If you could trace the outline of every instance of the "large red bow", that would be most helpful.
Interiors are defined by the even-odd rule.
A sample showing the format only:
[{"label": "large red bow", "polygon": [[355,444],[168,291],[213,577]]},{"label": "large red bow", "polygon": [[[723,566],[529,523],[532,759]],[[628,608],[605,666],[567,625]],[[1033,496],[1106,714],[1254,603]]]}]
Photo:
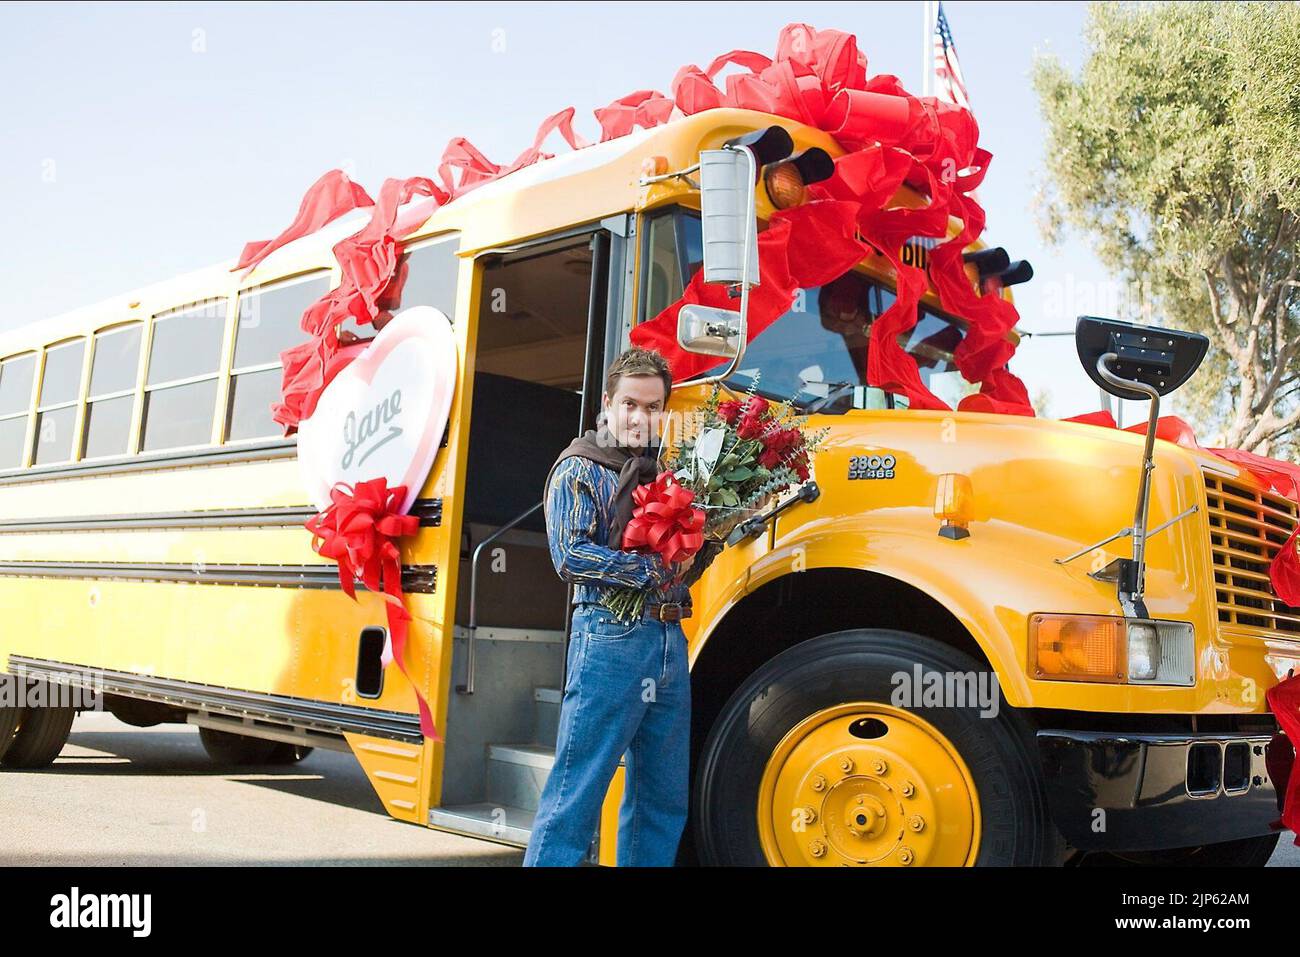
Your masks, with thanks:
[{"label": "large red bow", "polygon": [[[386,487],[386,480],[382,477],[350,486],[338,482],[331,491],[331,505],[304,524],[313,535],[313,547],[320,555],[337,561],[341,587],[348,596],[355,599],[355,582],[360,579],[368,589],[384,596],[394,658],[403,674],[410,680],[404,661],[408,622],[412,619],[403,602],[400,552],[393,539],[416,534],[419,528],[419,517],[401,513],[401,507],[407,491],[405,486]],[[441,740],[418,682],[411,680],[418,700],[421,730],[427,739]]]},{"label": "large red bow", "polygon": [[[902,245],[915,235],[943,240],[931,251],[928,272],[944,308],[968,321],[968,331],[954,354],[954,363],[968,381],[981,383],[980,394],[964,397],[958,409],[1033,416],[1025,385],[1005,366],[1015,348],[1005,337],[1019,319],[1014,305],[995,294],[976,294],[961,253],[983,231],[986,214],[970,193],[982,182],[992,156],[978,144],[978,127],[969,111],[929,98],[912,97],[892,75],[867,76],[866,61],[851,34],[791,23],[781,32],[775,59],[737,50],[716,59],[705,72],[693,66],[680,70],[674,82],[675,105],[685,114],[718,107],[754,109],[789,118],[827,131],[846,152],[835,161],[835,176],[811,187],[805,204],[773,213],[757,244],[762,281],[750,299],[747,335],[752,340],[788,310],[798,289],[818,288],[846,271],[875,249],[893,268],[897,279],[895,300],[871,325],[865,373],[868,384],[908,396],[910,408],[947,409],[948,405],[925,386],[914,360],[897,341],[917,324],[919,302],[927,287],[926,269],[902,261]],[[681,298],[631,331],[632,344],[661,351],[671,362],[675,381],[683,381],[716,364],[711,358],[683,351],[676,338],[678,312],[686,303],[729,307],[726,290],[704,285],[698,269]],[[930,201],[921,209],[891,203],[904,183],[923,190]],[[716,88],[713,77],[728,63],[751,72],[728,75],[724,91]],[[961,220],[962,230],[948,239],[950,216]]]},{"label": "large red bow", "polygon": [[634,513],[624,529],[621,546],[625,550],[648,549],[660,555],[667,565],[683,561],[698,552],[703,543],[704,512],[694,502],[694,493],[678,483],[672,472],[662,472],[651,482],[639,486],[633,491]]}]

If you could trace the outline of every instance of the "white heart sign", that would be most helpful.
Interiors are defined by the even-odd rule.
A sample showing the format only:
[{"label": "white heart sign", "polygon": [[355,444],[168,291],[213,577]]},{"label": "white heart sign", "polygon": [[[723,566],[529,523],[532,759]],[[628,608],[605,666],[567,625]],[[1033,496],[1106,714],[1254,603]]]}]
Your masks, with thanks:
[{"label": "white heart sign", "polygon": [[320,396],[312,415],[298,425],[298,460],[302,479],[311,499],[320,511],[331,505],[330,491],[339,481],[351,486],[383,476],[389,487],[405,484],[407,491],[400,510],[405,514],[418,496],[432,466],[447,422],[455,389],[458,360],[453,330],[446,315],[432,306],[416,306],[398,313],[379,331],[374,340],[335,376]]}]

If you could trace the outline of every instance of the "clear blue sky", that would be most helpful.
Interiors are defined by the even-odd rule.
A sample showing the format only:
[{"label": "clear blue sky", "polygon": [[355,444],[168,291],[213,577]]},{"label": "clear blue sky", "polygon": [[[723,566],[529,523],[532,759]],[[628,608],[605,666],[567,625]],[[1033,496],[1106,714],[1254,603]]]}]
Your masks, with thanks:
[{"label": "clear blue sky", "polygon": [[[872,73],[893,73],[920,93],[921,3],[610,3],[246,4],[0,4],[0,184],[7,213],[0,241],[6,280],[0,290],[0,329],[6,329],[234,256],[248,240],[269,238],[289,222],[306,187],[326,169],[342,165],[373,193],[385,176],[432,175],[447,140],[463,134],[496,161],[509,161],[530,142],[539,120],[566,105],[577,107],[579,128],[591,140],[599,135],[591,110],[637,88],[667,89],[676,68],[737,47],[772,54],[779,29],[792,19],[855,33]],[[995,157],[980,195],[990,213],[986,240],[1034,263],[1037,278],[1016,290],[1024,329],[1068,329],[1080,312],[1105,313],[1118,294],[1084,241],[1074,236],[1055,250],[1042,243],[1030,205],[1034,182],[1042,176],[1042,125],[1028,77],[1035,50],[1056,52],[1075,70],[1084,59],[1082,4],[944,2],[985,145]],[[1011,365],[1031,389],[1050,391],[1049,414],[1057,417],[1095,410],[1100,400],[1077,363],[1071,338],[1026,340]]]}]

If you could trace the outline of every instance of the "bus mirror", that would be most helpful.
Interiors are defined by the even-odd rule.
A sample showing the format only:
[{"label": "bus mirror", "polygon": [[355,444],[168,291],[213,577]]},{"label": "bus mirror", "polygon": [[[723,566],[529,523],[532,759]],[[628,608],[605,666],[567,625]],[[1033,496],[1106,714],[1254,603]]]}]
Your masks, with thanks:
[{"label": "bus mirror", "polygon": [[1167,395],[1185,383],[1197,369],[1207,353],[1209,340],[1201,334],[1081,315],[1077,320],[1075,337],[1078,354],[1086,372],[1099,387],[1121,399],[1140,400]]},{"label": "bus mirror", "polygon": [[758,284],[757,228],[753,200],[756,163],[750,151],[742,147],[702,151],[700,155],[700,193],[704,281],[753,286]]},{"label": "bus mirror", "polygon": [[1148,418],[1133,524],[1072,558],[1126,535],[1132,536],[1132,558],[1117,558],[1102,569],[1088,574],[1098,580],[1116,582],[1118,600],[1126,617],[1149,617],[1144,601],[1145,559],[1153,455],[1160,408],[1160,398],[1174,391],[1191,377],[1207,354],[1209,339],[1201,334],[1082,315],[1077,319],[1075,336],[1077,352],[1087,374],[1105,391],[1122,399],[1149,399]]},{"label": "bus mirror", "polygon": [[695,304],[683,305],[678,314],[678,342],[683,349],[691,352],[728,358],[736,357],[742,333],[741,317],[738,312]]}]

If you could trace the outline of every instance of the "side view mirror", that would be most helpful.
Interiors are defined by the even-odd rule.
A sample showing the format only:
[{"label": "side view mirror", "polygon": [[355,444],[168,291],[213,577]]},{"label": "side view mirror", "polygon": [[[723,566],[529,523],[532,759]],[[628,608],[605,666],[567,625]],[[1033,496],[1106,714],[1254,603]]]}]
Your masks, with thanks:
[{"label": "side view mirror", "polygon": [[733,358],[737,355],[744,333],[740,312],[694,304],[689,304],[682,307],[678,315],[678,343],[684,349],[691,352],[728,358]]},{"label": "side view mirror", "polygon": [[747,339],[747,309],[750,289],[760,283],[755,193],[759,170],[779,171],[783,191],[769,181],[769,197],[777,208],[784,208],[779,199],[802,195],[805,185],[826,179],[834,173],[834,162],[824,150],[814,147],[795,154],[793,138],[783,126],[773,125],[729,139],[721,149],[701,151],[698,165],[703,255],[703,280],[707,283],[725,283],[739,299],[738,310],[688,305],[678,311],[678,344],[687,351],[731,359],[725,372],[698,381],[705,382],[726,378],[734,371],[743,354]]},{"label": "side view mirror", "polygon": [[699,168],[704,281],[739,286],[741,299],[739,311],[695,305],[684,306],[678,314],[678,343],[684,350],[738,361],[744,339],[749,287],[758,284],[757,224],[754,211],[754,187],[758,169],[754,156],[748,149],[732,147],[701,152]]},{"label": "side view mirror", "polygon": [[1139,400],[1167,395],[1185,383],[1197,369],[1207,353],[1209,341],[1206,336],[1196,333],[1080,315],[1076,324],[1076,346],[1080,360],[1091,379],[1105,391],[1122,399]]},{"label": "side view mirror", "polygon": [[757,285],[757,226],[753,202],[754,186],[757,170],[753,155],[746,149],[726,148],[702,151],[700,155],[700,194],[704,282]]},{"label": "side view mirror", "polygon": [[1154,447],[1161,398],[1184,384],[1200,365],[1208,349],[1208,337],[1195,333],[1081,315],[1076,321],[1076,346],[1080,360],[1091,379],[1105,391],[1122,399],[1150,400],[1133,524],[1118,533],[1057,562],[1064,563],[1120,537],[1132,536],[1132,558],[1117,558],[1101,570],[1089,573],[1091,578],[1115,583],[1120,604],[1126,617],[1145,619],[1149,617],[1144,601],[1146,541],[1149,535],[1196,510],[1196,504],[1155,530],[1147,530]]}]

